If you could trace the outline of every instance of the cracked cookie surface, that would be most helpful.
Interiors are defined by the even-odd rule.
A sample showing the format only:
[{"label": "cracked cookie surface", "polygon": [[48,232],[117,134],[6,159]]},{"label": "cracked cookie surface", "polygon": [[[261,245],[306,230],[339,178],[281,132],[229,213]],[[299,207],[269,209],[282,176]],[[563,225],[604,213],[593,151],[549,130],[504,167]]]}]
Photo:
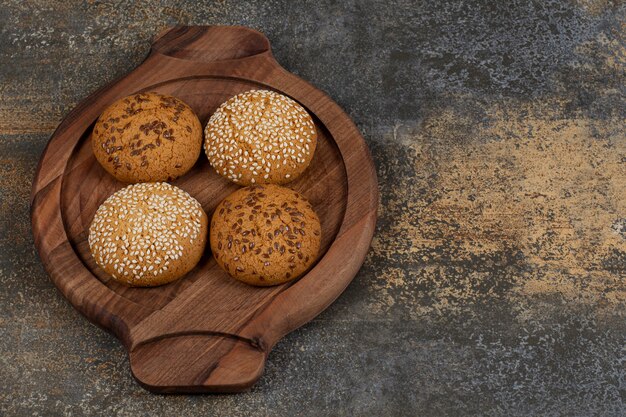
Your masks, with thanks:
[{"label": "cracked cookie surface", "polygon": [[205,152],[212,166],[217,173],[234,182],[242,185],[261,184],[283,184],[293,180],[302,174],[311,162],[317,143],[317,132],[312,118],[302,106],[290,98],[268,90],[252,90],[234,96],[219,107],[211,117],[205,129]]}]

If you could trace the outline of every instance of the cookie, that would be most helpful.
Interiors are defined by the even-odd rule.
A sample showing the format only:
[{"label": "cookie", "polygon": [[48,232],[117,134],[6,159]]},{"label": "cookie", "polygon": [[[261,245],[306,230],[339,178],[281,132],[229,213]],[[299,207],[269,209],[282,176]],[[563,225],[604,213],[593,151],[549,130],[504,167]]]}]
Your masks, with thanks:
[{"label": "cookie", "polygon": [[210,243],[213,255],[219,265],[234,278],[252,285],[265,286],[280,284],[294,279],[305,273],[317,258],[321,240],[321,228],[319,220],[311,205],[303,196],[292,190],[280,186],[267,184],[248,187],[240,189],[225,198],[216,208],[211,220]]},{"label": "cookie", "polygon": [[313,120],[303,107],[286,96],[268,90],[252,90],[235,96],[221,105],[211,117],[205,129],[204,149],[213,168],[221,175],[236,183],[244,185],[269,183],[276,184],[283,184],[293,180],[302,174],[312,160],[317,142],[317,133]]},{"label": "cookie", "polygon": [[190,107],[175,97],[154,93],[140,93],[119,100],[111,105],[102,113],[94,127],[92,137],[92,147],[96,158],[106,171],[121,181],[129,183],[165,181],[173,180],[189,171],[195,163],[201,151],[202,143],[202,128],[198,118]]},{"label": "cookie", "polygon": [[169,283],[182,277],[198,263],[205,248],[208,223],[208,219],[199,202],[184,191],[167,183],[142,183],[128,186],[113,194],[98,208],[89,229],[88,243],[95,262],[109,275],[117,281],[130,286],[155,286]]}]

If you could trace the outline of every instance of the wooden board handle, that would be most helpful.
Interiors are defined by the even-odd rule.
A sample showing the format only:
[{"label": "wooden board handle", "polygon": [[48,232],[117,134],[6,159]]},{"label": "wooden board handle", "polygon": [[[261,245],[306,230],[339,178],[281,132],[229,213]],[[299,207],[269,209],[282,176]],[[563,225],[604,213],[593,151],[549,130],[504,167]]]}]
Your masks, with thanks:
[{"label": "wooden board handle", "polygon": [[270,41],[261,33],[249,28],[238,26],[177,26],[163,31],[156,36],[152,46],[152,54],[159,54],[183,60],[207,63],[238,60],[271,54]]},{"label": "wooden board handle", "polygon": [[182,392],[192,393],[197,392],[239,392],[253,385],[262,374],[267,354],[263,350],[247,341],[228,335],[222,335],[209,332],[196,332],[198,333],[178,334],[162,337],[137,346],[129,354],[132,374],[140,384],[151,391],[163,393]]}]

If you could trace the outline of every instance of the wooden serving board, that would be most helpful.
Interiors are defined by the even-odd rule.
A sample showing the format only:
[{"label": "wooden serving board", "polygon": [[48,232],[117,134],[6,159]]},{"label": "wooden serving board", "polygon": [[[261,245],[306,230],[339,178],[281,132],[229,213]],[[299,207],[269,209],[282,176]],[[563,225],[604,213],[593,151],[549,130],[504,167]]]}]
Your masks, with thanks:
[{"label": "wooden serving board", "polygon": [[[61,123],[50,140],[40,160],[33,186],[31,200],[32,226],[37,249],[50,278],[70,303],[90,320],[116,335],[128,350],[132,373],[142,386],[154,392],[237,392],[252,386],[260,377],[269,352],[281,337],[314,318],[338,297],[357,273],[363,262],[374,232],[378,197],[376,174],[366,143],[349,117],[328,96],[284,69],[273,59],[268,38],[246,27],[176,27],[157,35],[148,58],[131,73],[94,93],[79,104]],[[274,89],[300,102],[314,117],[320,140],[312,163],[302,177],[287,185],[303,194],[312,202],[321,220],[323,236],[322,249],[317,262],[307,275],[292,283],[266,288],[248,286],[231,278],[216,265],[209,248],[197,267],[181,280],[156,288],[129,288],[108,279],[92,260],[87,243],[87,230],[98,206],[114,192],[125,186],[106,173],[97,162],[91,150],[90,137],[93,124],[104,109],[118,98],[142,91],[155,91],[179,97],[191,106],[204,124],[220,104],[236,94],[251,89]],[[210,217],[219,201],[239,187],[218,176],[210,167],[203,153],[192,171],[173,183],[197,198]]]}]

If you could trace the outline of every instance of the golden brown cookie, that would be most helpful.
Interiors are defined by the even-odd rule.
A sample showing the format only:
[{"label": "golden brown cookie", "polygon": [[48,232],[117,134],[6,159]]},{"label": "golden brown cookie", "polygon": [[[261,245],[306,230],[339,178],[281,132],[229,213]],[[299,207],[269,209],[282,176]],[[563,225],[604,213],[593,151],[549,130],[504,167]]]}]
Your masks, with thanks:
[{"label": "golden brown cookie", "polygon": [[301,175],[311,162],[317,143],[317,134],[313,120],[303,107],[288,97],[268,90],[252,90],[235,96],[221,105],[211,117],[205,129],[205,151],[212,166],[218,173],[234,182],[245,185],[270,183],[281,184],[291,181]]},{"label": "golden brown cookie", "polygon": [[266,286],[280,284],[296,278],[303,274],[317,258],[321,239],[321,228],[319,220],[310,203],[300,194],[287,188],[269,184],[243,188],[226,197],[217,207],[212,217],[210,233],[210,243],[213,254],[218,264],[233,277],[252,285]]},{"label": "golden brown cookie", "polygon": [[175,97],[154,93],[139,93],[119,100],[112,104],[102,113],[94,127],[92,138],[92,147],[96,158],[105,169],[118,180],[129,183],[163,181],[172,180],[184,174],[191,169],[200,154],[202,143],[202,128],[198,118],[190,107]]},{"label": "golden brown cookie", "polygon": [[205,247],[208,223],[208,219],[199,202],[184,191],[167,183],[142,183],[128,186],[112,194],[98,209],[90,226],[88,241],[92,255],[97,264],[108,274],[121,283],[132,286],[155,286],[165,284],[178,279],[191,270],[200,259]]}]

